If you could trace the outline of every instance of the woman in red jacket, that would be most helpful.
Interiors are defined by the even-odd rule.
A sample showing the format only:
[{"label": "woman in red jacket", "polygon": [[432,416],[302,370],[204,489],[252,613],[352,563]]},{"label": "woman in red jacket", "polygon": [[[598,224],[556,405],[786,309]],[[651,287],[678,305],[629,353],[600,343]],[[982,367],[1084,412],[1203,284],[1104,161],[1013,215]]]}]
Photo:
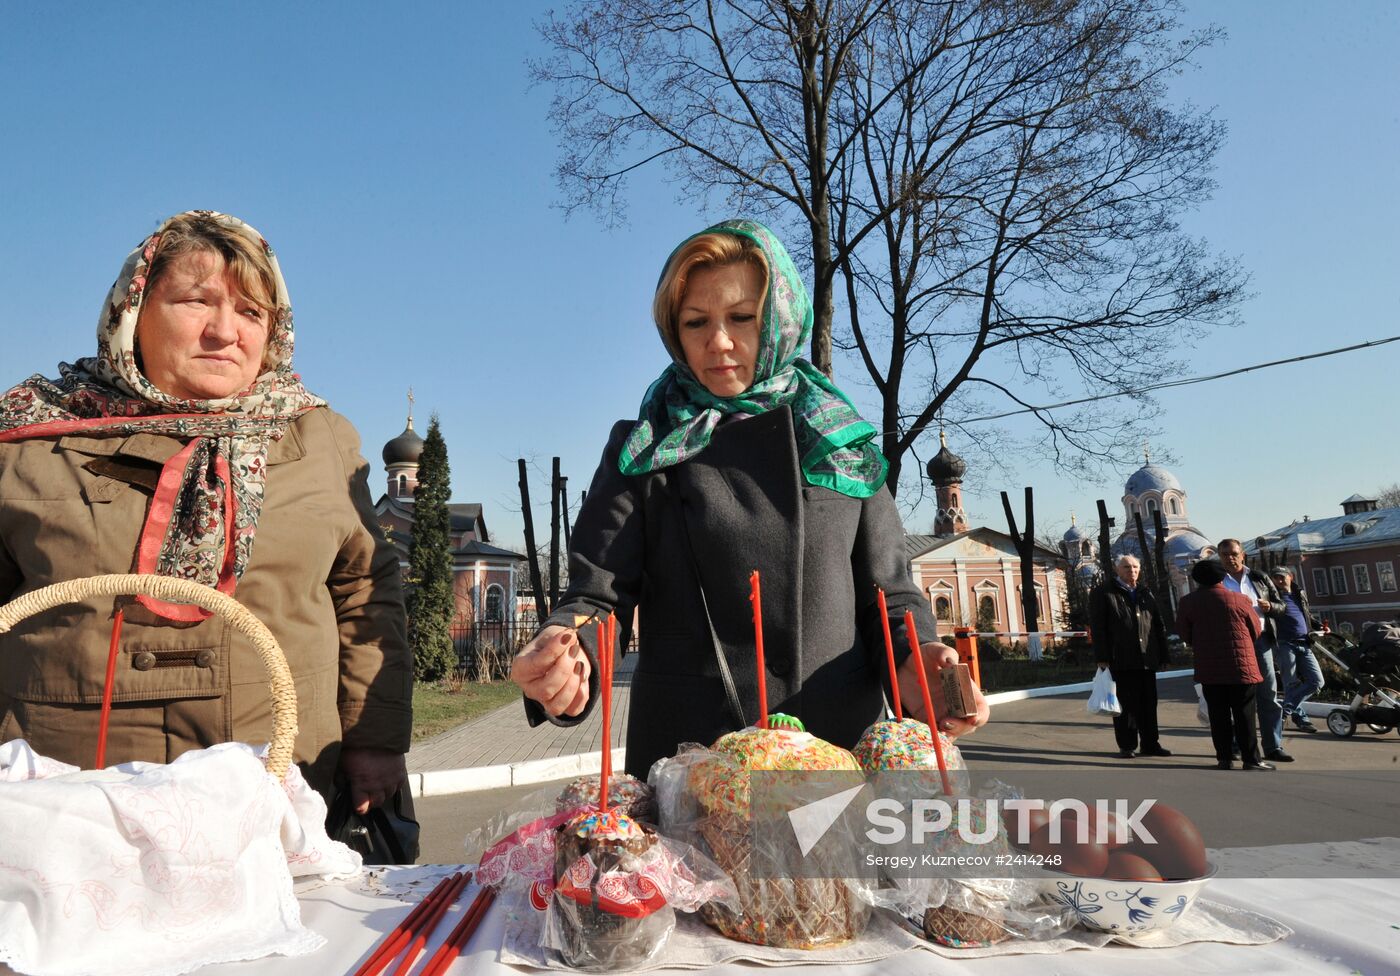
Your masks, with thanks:
[{"label": "woman in red jacket", "polygon": [[1192,578],[1200,588],[1182,599],[1177,614],[1177,632],[1193,649],[1195,661],[1195,680],[1202,685],[1219,770],[1233,768],[1232,749],[1237,743],[1245,770],[1271,770],[1276,767],[1262,759],[1257,740],[1255,686],[1262,681],[1253,646],[1260,632],[1259,620],[1248,599],[1221,586],[1226,571],[1215,560],[1202,560],[1192,568]]}]

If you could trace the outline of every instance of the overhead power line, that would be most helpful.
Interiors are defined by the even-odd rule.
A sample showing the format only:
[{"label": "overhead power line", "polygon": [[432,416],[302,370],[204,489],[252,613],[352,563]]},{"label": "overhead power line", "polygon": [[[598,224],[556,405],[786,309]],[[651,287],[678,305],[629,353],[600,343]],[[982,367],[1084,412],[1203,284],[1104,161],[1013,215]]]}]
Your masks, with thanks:
[{"label": "overhead power line", "polygon": [[1135,389],[1117,391],[1044,405],[1027,407],[961,420],[960,424],[987,422],[1029,413],[1037,413],[1111,399],[1209,382],[1274,367],[1298,363],[1380,346],[1400,341],[1400,335],[1343,347],[1246,366],[1218,373],[1165,381]]}]

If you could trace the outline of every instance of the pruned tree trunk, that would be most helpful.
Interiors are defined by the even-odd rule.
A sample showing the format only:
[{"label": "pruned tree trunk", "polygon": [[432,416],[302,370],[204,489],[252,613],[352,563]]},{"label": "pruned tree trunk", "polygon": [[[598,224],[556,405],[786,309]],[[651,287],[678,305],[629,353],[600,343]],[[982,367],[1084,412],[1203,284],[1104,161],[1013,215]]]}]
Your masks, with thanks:
[{"label": "pruned tree trunk", "polygon": [[562,510],[562,524],[564,540],[565,553],[571,548],[571,526],[567,496],[567,475],[559,478],[559,488],[558,492]]},{"label": "pruned tree trunk", "polygon": [[1099,519],[1099,562],[1101,572],[1106,579],[1112,576],[1114,571],[1111,550],[1111,529],[1115,524],[1115,520],[1108,516],[1105,501],[1100,499],[1096,502]]},{"label": "pruned tree trunk", "polygon": [[1144,528],[1140,513],[1134,511],[1133,516],[1136,533],[1140,548],[1140,565],[1143,578],[1143,582],[1156,599],[1159,595],[1159,589],[1156,569],[1154,565],[1151,553],[1152,551],[1147,544]]},{"label": "pruned tree trunk", "polygon": [[1167,531],[1160,509],[1154,509],[1153,513],[1156,536],[1154,543],[1154,558],[1159,587],[1157,591],[1160,612],[1167,632],[1175,633],[1174,601],[1175,597],[1173,583],[1166,564],[1165,553]]},{"label": "pruned tree trunk", "polygon": [[522,457],[518,461],[519,483],[525,536],[526,552],[532,587],[535,597],[536,610],[538,618],[541,622],[547,618],[552,611],[544,589],[535,537],[529,491],[526,461]]},{"label": "pruned tree trunk", "polygon": [[560,527],[560,458],[556,455],[552,460],[552,466],[550,492],[551,498],[550,561],[549,597],[551,609],[559,603]]},{"label": "pruned tree trunk", "polygon": [[[1041,640],[1039,630],[1039,608],[1034,585],[1034,532],[1033,489],[1028,485],[1025,489],[1025,531],[1018,534],[1015,518],[1006,492],[1001,492],[1001,498],[1010,533],[1020,557],[1021,597],[1022,613],[1025,629],[1028,634],[1027,645],[1030,660],[1040,660],[1042,656]],[[1009,606],[1011,597],[1008,593],[1007,598]]]}]

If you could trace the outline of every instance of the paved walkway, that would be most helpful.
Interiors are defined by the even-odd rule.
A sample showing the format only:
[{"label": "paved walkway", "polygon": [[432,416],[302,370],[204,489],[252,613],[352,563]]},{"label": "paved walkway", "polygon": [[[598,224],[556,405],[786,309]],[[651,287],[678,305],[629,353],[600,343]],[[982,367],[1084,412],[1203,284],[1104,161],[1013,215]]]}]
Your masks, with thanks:
[{"label": "paved walkway", "polygon": [[[601,716],[598,709],[581,725],[566,728],[548,724],[529,728],[521,705],[513,703],[412,747],[407,759],[414,796],[434,796],[521,786],[597,772],[600,765]],[[965,758],[985,769],[1122,768],[1108,719],[1087,715],[1083,706],[1091,684],[1085,683],[988,695],[995,708],[993,724],[959,743]],[[1133,762],[1163,768],[1214,765],[1208,731],[1196,722],[1196,701],[1188,670],[1159,675],[1159,716],[1165,745],[1176,753],[1171,759]],[[1299,752],[1298,769],[1320,770],[1337,767],[1393,770],[1397,748],[1394,733],[1380,737],[1364,731],[1345,741],[1328,734],[1302,736],[1288,730],[1284,748]],[[637,658],[633,654],[619,663],[614,688],[613,760],[616,769],[625,765],[624,737],[630,700],[630,682]]]},{"label": "paved walkway", "polygon": [[[596,707],[585,721],[569,728],[546,723],[531,729],[526,719],[523,705],[513,703],[413,746],[406,759],[415,795],[430,795],[537,782],[578,773],[596,772],[600,764],[601,709]],[[630,685],[637,655],[626,655],[618,664],[614,679],[612,733],[614,763],[620,768],[625,761],[624,741],[630,701]]]}]

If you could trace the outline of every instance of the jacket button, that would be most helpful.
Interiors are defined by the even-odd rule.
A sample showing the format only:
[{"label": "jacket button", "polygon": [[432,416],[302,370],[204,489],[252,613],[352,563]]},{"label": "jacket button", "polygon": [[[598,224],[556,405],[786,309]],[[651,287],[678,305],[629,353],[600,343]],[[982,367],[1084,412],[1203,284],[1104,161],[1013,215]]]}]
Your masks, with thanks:
[{"label": "jacket button", "polygon": [[135,670],[142,671],[147,671],[152,669],[156,663],[156,657],[152,652],[146,651],[142,651],[133,656],[132,662],[132,666]]},{"label": "jacket button", "polygon": [[198,652],[194,659],[195,665],[201,668],[208,668],[212,667],[216,659],[215,651],[208,649],[203,649]]}]

